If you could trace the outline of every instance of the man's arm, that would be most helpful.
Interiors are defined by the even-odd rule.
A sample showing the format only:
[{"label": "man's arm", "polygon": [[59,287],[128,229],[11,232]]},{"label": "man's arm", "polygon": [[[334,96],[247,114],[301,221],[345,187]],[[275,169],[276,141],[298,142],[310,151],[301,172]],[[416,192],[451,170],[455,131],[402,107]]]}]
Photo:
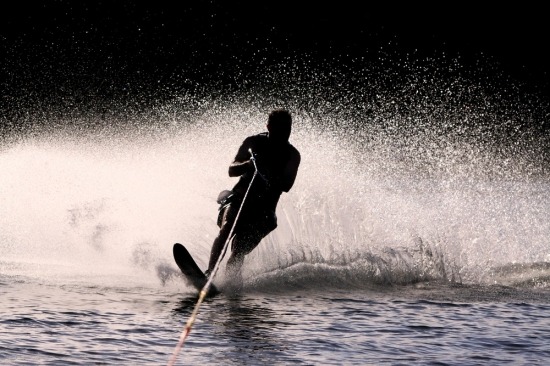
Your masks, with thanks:
[{"label": "man's arm", "polygon": [[229,168],[228,172],[230,177],[237,177],[242,175],[255,169],[254,168],[252,161],[249,159],[248,161],[240,162],[234,161],[229,167]]},{"label": "man's arm", "polygon": [[254,166],[252,161],[250,160],[251,156],[249,152],[250,144],[249,138],[246,138],[242,144],[239,148],[237,153],[233,161],[229,166],[228,173],[230,177],[237,177],[254,170]]},{"label": "man's arm", "polygon": [[301,160],[301,155],[297,150],[293,150],[291,157],[287,165],[286,165],[281,184],[281,190],[285,192],[289,192],[293,185],[295,181],[297,174],[298,168],[300,164]]}]

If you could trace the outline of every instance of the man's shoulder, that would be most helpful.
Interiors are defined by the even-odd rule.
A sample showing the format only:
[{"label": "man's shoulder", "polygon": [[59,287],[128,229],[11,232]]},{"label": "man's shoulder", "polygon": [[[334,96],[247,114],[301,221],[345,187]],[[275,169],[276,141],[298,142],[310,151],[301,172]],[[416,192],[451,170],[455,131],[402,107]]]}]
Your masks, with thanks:
[{"label": "man's shoulder", "polygon": [[258,140],[263,140],[267,141],[268,139],[268,132],[263,132],[256,134],[249,137]]},{"label": "man's shoulder", "polygon": [[260,133],[253,135],[247,137],[244,141],[246,143],[252,143],[263,142],[267,142],[268,137],[267,132],[263,133]]}]

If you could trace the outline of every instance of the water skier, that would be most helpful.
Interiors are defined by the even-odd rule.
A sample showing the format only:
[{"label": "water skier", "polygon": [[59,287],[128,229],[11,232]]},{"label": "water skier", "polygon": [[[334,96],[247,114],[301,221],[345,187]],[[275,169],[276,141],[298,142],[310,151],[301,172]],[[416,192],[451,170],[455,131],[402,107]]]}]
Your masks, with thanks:
[{"label": "water skier", "polygon": [[[217,224],[220,228],[219,233],[213,243],[208,268],[205,273],[208,277],[212,272],[230,234],[232,234],[231,253],[227,263],[227,271],[230,278],[240,281],[241,275],[241,269],[245,256],[251,252],[260,242],[263,238],[277,227],[276,207],[282,192],[289,192],[295,181],[301,158],[299,151],[289,142],[292,124],[291,114],[287,110],[277,109],[268,114],[267,131],[246,138],[241,145],[228,171],[230,177],[241,177],[231,191],[222,191],[217,199],[220,206]],[[232,233],[233,224],[242,204],[242,208]],[[246,202],[242,203],[248,188]]]}]

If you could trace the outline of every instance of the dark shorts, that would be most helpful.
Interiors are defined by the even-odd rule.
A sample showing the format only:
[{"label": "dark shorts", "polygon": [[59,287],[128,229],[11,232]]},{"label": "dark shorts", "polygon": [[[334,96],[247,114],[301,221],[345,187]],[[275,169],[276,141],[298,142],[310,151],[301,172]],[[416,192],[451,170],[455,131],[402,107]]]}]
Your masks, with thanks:
[{"label": "dark shorts", "polygon": [[[245,255],[249,253],[258,245],[261,240],[277,227],[277,218],[275,212],[271,211],[267,211],[261,207],[245,203],[237,219],[233,233],[235,236],[232,246],[232,251]],[[231,202],[221,206],[218,217],[218,225],[221,230],[229,234],[241,206],[241,201],[236,199]]]}]

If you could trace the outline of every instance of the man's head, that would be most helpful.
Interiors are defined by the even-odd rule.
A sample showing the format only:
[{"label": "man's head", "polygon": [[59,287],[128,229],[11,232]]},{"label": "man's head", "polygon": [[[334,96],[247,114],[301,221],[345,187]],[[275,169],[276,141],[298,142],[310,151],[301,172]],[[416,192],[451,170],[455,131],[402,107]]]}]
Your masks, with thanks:
[{"label": "man's head", "polygon": [[277,142],[287,142],[289,138],[291,133],[292,119],[291,114],[287,110],[281,109],[277,109],[272,111],[269,115],[267,126],[268,131],[270,140]]}]

